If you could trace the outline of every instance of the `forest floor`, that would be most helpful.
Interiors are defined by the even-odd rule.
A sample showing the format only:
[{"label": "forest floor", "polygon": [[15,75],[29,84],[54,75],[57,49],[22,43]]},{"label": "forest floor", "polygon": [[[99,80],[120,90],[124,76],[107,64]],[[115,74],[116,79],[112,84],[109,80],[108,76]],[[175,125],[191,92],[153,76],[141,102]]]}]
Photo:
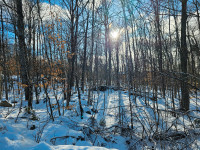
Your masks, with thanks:
[{"label": "forest floor", "polygon": [[[35,95],[33,102],[33,110],[29,115],[27,112],[27,101],[22,101],[22,106],[21,113],[19,113],[20,109],[21,99],[24,99],[15,91],[9,95],[9,102],[14,106],[10,108],[0,107],[0,149],[11,150],[40,149],[44,150],[53,149],[78,149],[82,150],[107,149],[117,149],[121,150],[132,149],[200,149],[200,92],[195,97],[191,95],[190,110],[187,115],[172,109],[172,100],[168,97],[162,98],[158,98],[157,101],[152,100],[151,92],[148,97],[137,94],[132,94],[130,97],[127,90],[118,90],[111,88],[104,91],[92,91],[91,98],[92,106],[87,106],[88,96],[88,92],[81,93],[81,101],[84,111],[83,118],[81,120],[78,99],[78,94],[76,90],[74,90],[69,108],[60,107],[61,116],[59,116],[55,95],[59,101],[60,106],[64,106],[65,102],[63,99],[62,89],[58,88],[55,93],[49,87],[48,92],[53,111],[54,121],[49,117],[50,108],[49,103],[44,101],[46,96],[44,92],[40,92],[40,103],[36,104]],[[179,105],[179,100],[174,98],[176,109]],[[13,104],[12,101],[16,101],[18,103]],[[132,109],[130,111],[130,101]]]}]

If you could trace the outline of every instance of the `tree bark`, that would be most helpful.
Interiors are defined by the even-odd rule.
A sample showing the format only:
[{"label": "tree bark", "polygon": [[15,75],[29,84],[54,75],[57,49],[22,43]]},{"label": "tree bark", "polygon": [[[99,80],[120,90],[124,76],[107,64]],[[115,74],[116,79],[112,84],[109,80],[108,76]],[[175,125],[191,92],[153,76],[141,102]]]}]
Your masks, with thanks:
[{"label": "tree bark", "polygon": [[87,15],[87,20],[85,32],[84,47],[84,52],[83,56],[84,54],[83,58],[82,71],[81,87],[81,89],[84,94],[84,87],[85,73],[86,61],[86,57],[87,43],[87,38],[88,26],[89,22],[88,24],[89,20],[89,12]]},{"label": "tree bark", "polygon": [[182,78],[181,85],[181,96],[180,109],[184,111],[190,110],[189,109],[189,88],[187,83],[188,81],[187,69],[188,53],[186,39],[186,30],[187,14],[187,0],[182,0],[182,11],[181,28],[181,48],[180,52],[181,64],[181,69],[182,73],[181,78]]},{"label": "tree bark", "polygon": [[0,44],[2,52],[3,60],[2,64],[4,65],[2,65],[3,69],[4,80],[5,86],[5,90],[6,100],[8,100],[8,73],[6,61],[7,62],[5,47],[4,38],[4,30],[3,15],[3,9],[1,6],[1,28],[2,32],[1,37],[1,42]]},{"label": "tree bark", "polygon": [[17,25],[18,31],[17,31],[19,46],[20,65],[20,73],[25,92],[25,100],[28,100],[28,108],[31,109],[32,109],[32,86],[30,82],[29,71],[28,63],[29,65],[28,58],[28,54],[25,42],[24,25],[23,18],[24,18],[22,10],[22,0],[16,0],[17,10]]},{"label": "tree bark", "polygon": [[70,13],[71,17],[71,27],[70,29],[71,39],[70,43],[71,41],[71,54],[69,58],[70,70],[68,74],[68,81],[67,98],[67,106],[69,106],[69,104],[71,97],[71,91],[74,84],[74,78],[75,66],[77,47],[77,42],[78,26],[79,17],[78,10],[79,10],[78,5],[78,0],[75,1],[75,7],[74,5],[74,1],[71,1],[71,11],[70,9],[71,15]]}]

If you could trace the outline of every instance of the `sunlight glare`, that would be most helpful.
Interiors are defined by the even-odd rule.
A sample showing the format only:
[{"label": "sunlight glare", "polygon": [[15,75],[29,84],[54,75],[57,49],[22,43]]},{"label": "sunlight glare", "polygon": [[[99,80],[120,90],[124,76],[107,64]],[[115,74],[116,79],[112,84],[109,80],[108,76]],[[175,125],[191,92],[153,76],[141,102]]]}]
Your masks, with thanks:
[{"label": "sunlight glare", "polygon": [[119,37],[119,33],[118,30],[114,30],[116,31],[112,31],[110,34],[111,38],[115,40]]}]

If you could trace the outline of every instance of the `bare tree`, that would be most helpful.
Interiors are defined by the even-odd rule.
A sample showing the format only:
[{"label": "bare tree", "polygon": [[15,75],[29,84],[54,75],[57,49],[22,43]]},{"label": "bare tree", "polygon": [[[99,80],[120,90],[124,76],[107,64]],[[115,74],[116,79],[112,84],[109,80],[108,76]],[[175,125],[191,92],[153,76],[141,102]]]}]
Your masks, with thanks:
[{"label": "bare tree", "polygon": [[19,51],[20,59],[20,73],[21,77],[25,92],[25,99],[28,100],[28,108],[31,109],[32,109],[32,85],[30,79],[30,71],[28,57],[28,53],[25,41],[24,26],[24,18],[22,8],[22,0],[16,0],[17,16],[17,26],[18,30],[17,33],[18,37],[19,47],[20,53]]},{"label": "bare tree", "polygon": [[181,48],[180,52],[181,64],[181,68],[182,74],[181,79],[182,77],[181,86],[181,92],[182,98],[180,104],[180,109],[185,111],[189,110],[189,88],[187,83],[188,81],[188,77],[187,73],[188,69],[187,67],[188,59],[188,54],[186,38],[186,31],[187,13],[187,0],[182,0],[182,10],[181,27]]}]

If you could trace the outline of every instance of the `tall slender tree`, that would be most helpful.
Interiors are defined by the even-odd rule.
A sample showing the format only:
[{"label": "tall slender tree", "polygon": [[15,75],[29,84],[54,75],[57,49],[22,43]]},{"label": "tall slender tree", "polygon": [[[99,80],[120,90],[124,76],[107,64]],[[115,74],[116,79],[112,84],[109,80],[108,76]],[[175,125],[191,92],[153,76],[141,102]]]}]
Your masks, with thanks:
[{"label": "tall slender tree", "polygon": [[20,73],[21,77],[25,92],[25,99],[28,100],[28,108],[31,109],[32,109],[32,87],[30,79],[30,71],[28,58],[28,54],[26,45],[25,41],[24,24],[24,19],[22,7],[22,0],[16,0],[17,12],[17,26],[18,30],[17,31],[19,47],[20,65]]},{"label": "tall slender tree", "polygon": [[188,58],[188,53],[186,39],[186,32],[187,14],[187,0],[182,0],[182,4],[181,27],[181,48],[180,52],[181,66],[182,75],[181,76],[182,79],[181,84],[181,96],[180,109],[185,111],[189,110],[189,93],[188,80],[187,70],[188,70],[187,66]]}]

